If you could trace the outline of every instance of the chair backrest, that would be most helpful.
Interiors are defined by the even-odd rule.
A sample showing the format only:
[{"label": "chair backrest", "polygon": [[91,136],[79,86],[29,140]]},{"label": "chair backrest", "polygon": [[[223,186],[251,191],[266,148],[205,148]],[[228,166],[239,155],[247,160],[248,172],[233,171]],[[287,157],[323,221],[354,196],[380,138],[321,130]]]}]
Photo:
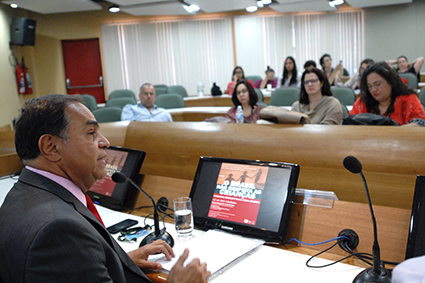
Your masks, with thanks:
[{"label": "chair backrest", "polygon": [[115,90],[110,93],[109,96],[108,100],[117,99],[115,98],[129,97],[135,99],[136,99],[134,92],[131,90],[126,89],[122,89],[120,90]]},{"label": "chair backrest", "polygon": [[419,95],[419,100],[423,103],[425,103],[425,86],[423,87],[422,87],[420,92]]},{"label": "chair backrest", "polygon": [[122,109],[121,109],[117,107],[105,107],[103,108],[99,108],[92,111],[92,112],[98,123],[112,122],[121,121],[121,115]]},{"label": "chair backrest", "polygon": [[259,76],[245,76],[245,79],[250,80],[255,84],[258,80],[262,80],[263,78]]},{"label": "chair backrest", "polygon": [[331,87],[332,93],[333,91],[333,96],[346,105],[352,105],[354,104],[356,100],[356,96],[354,90],[350,89],[352,88],[342,87],[337,87],[333,86],[335,87]]},{"label": "chair backrest", "polygon": [[186,90],[183,86],[179,85],[176,85],[172,86],[168,86],[166,90],[166,93],[173,93],[178,94],[182,97],[188,97],[187,91]]},{"label": "chair backrest", "polygon": [[255,88],[255,92],[257,93],[258,99],[257,105],[265,107],[269,106],[264,102],[264,98],[263,94],[260,89]]},{"label": "chair backrest", "polygon": [[155,90],[156,95],[158,96],[158,95],[167,93],[167,87],[168,89],[167,85],[163,84],[159,84],[157,85],[153,85],[153,86]]},{"label": "chair backrest", "polygon": [[283,87],[277,89],[272,92],[270,99],[270,105],[277,106],[291,106],[294,102],[299,100],[300,93],[300,89],[295,87]]},{"label": "chair backrest", "polygon": [[264,102],[264,98],[263,94],[261,90],[257,88],[255,88],[255,91],[258,97],[258,102]]},{"label": "chair backrest", "polygon": [[418,89],[418,83],[417,76],[411,73],[401,73],[399,74],[400,78],[405,78],[407,80],[407,84],[410,88],[417,89]]},{"label": "chair backrest", "polygon": [[91,111],[97,109],[97,102],[94,96],[93,96],[89,94],[84,94],[80,95],[82,99],[82,103]]},{"label": "chair backrest", "polygon": [[109,99],[106,103],[106,107],[117,107],[121,109],[126,105],[129,104],[133,104],[133,105],[137,104],[135,98],[125,97],[121,97],[123,98],[117,98],[110,100]]},{"label": "chair backrest", "polygon": [[155,104],[159,107],[167,109],[178,108],[183,108],[185,107],[185,103],[182,96],[178,94],[174,93],[168,93],[157,96],[155,100]]},{"label": "chair backrest", "polygon": [[349,113],[349,111],[345,104],[344,103],[340,101],[342,111],[343,115],[343,118],[347,117]]}]

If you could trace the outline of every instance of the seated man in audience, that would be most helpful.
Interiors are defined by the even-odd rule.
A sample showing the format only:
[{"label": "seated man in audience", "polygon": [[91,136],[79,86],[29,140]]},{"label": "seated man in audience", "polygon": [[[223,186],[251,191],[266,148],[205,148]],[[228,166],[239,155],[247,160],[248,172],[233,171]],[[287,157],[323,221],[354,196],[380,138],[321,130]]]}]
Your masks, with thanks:
[{"label": "seated man in audience", "polygon": [[407,73],[411,73],[416,76],[417,76],[417,81],[420,82],[420,71],[422,66],[424,62],[424,57],[419,57],[413,61],[409,62],[406,56],[402,55],[397,58],[397,60],[387,60],[386,62],[391,66],[397,64],[397,66],[396,70],[401,74]]},{"label": "seated man in audience", "polygon": [[141,86],[139,95],[140,103],[135,105],[129,104],[125,106],[122,111],[121,117],[121,121],[140,121],[163,122],[171,122],[173,121],[171,116],[165,109],[157,107],[155,103],[156,94],[153,85],[146,83]]},{"label": "seated man in audience", "polygon": [[[26,101],[16,125],[15,140],[17,153],[25,167],[22,171],[18,180],[6,197],[0,209],[0,259],[0,282],[151,282],[140,268],[161,269],[160,263],[148,261],[149,254],[162,253],[169,259],[175,256],[170,246],[161,239],[126,254],[105,228],[96,208],[86,194],[97,180],[106,177],[106,149],[110,146],[109,142],[99,131],[99,125],[90,110],[84,106],[78,96],[52,94]],[[184,267],[189,252],[187,248],[169,274],[167,282],[198,282],[206,283],[210,273],[197,258]]]}]

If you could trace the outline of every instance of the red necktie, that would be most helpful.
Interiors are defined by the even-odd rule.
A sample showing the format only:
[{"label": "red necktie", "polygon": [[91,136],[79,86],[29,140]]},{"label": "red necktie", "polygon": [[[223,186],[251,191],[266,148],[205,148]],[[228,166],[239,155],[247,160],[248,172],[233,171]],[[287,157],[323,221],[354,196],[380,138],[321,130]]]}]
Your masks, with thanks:
[{"label": "red necktie", "polygon": [[86,194],[85,194],[87,205],[87,207],[93,214],[102,224],[103,226],[104,224],[95,206],[90,197]]}]

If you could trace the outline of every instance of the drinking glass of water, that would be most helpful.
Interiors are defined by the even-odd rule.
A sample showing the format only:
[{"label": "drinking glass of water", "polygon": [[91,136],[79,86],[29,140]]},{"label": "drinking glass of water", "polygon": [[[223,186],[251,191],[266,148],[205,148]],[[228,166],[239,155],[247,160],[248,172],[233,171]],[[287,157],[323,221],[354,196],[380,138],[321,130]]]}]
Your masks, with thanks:
[{"label": "drinking glass of water", "polygon": [[190,197],[180,197],[173,200],[174,206],[174,211],[175,225],[176,231],[179,237],[189,237],[192,235],[193,227],[194,227],[193,218],[192,205]]}]

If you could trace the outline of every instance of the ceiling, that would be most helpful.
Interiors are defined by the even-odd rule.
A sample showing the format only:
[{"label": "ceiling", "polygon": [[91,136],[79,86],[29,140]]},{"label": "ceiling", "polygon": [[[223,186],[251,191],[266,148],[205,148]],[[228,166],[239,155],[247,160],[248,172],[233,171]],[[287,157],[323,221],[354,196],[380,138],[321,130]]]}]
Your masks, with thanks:
[{"label": "ceiling", "polygon": [[[102,10],[105,5],[101,6],[100,2],[106,2],[119,5],[122,12],[137,16],[181,15],[186,15],[190,14],[183,8],[183,2],[187,4],[195,4],[199,6],[201,10],[197,13],[207,13],[226,12],[242,10],[249,6],[256,5],[257,0],[156,0],[60,0],[1,0],[1,3],[7,4],[16,3],[20,8],[43,14],[61,13],[72,12]],[[268,5],[267,9],[271,9],[278,12],[322,11],[337,11],[339,8],[329,6],[329,0],[273,0],[272,4]],[[361,8],[399,4],[412,3],[413,0],[346,0],[345,6],[350,6],[354,8]]]}]

